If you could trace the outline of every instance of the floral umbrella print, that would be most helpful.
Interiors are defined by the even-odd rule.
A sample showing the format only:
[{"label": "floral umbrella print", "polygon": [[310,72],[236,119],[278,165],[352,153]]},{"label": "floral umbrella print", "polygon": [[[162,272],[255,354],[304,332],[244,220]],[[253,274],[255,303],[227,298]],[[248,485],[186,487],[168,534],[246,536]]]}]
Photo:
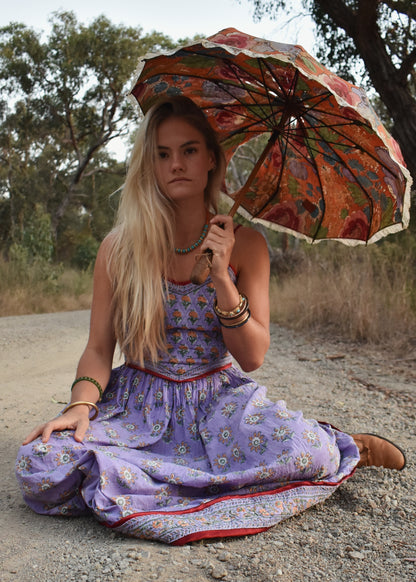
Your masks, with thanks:
[{"label": "floral umbrella print", "polygon": [[220,138],[228,163],[240,145],[266,133],[270,139],[245,184],[239,191],[228,195],[235,201],[230,214],[237,210],[255,220],[314,242],[324,239],[336,239],[348,244],[371,243],[390,233],[400,231],[408,226],[409,216],[411,178],[404,162],[398,145],[382,125],[363,90],[343,80],[321,65],[301,47],[264,40],[228,28],[204,40],[163,54],[145,56],[140,61],[131,94],[145,113],[160,96],[186,95],[194,100],[204,111]]}]

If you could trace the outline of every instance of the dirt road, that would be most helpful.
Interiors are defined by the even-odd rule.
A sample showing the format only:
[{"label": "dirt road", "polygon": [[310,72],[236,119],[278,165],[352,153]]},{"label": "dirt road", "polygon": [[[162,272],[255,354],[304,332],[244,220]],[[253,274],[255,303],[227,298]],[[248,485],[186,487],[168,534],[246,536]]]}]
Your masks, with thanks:
[{"label": "dirt road", "polygon": [[223,580],[231,582],[294,581],[416,581],[416,349],[395,358],[373,349],[301,335],[272,326],[272,344],[264,366],[252,376],[268,387],[269,396],[286,400],[290,409],[302,409],[307,416],[328,421],[347,432],[375,432],[397,441],[407,452],[408,466],[402,473],[373,468],[361,469],[326,502],[257,536],[200,542],[183,547],[169,547],[157,543],[121,537],[100,525],[92,518],[54,518],[35,515],[23,503],[14,475],[14,462],[19,443],[34,425],[57,414],[67,400],[76,365],[87,338],[89,312],[79,312],[0,318],[1,411],[1,510],[0,579],[4,581],[29,582],[83,581],[176,582]]}]

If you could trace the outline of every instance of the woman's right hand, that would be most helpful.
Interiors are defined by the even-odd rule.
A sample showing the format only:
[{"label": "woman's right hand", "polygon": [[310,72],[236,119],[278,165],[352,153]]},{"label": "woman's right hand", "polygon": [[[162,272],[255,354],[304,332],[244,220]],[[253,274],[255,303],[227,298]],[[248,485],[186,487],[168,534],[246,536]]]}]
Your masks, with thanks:
[{"label": "woman's right hand", "polygon": [[75,406],[63,414],[47,422],[37,426],[24,440],[22,444],[25,445],[31,442],[35,439],[40,436],[42,437],[42,442],[45,443],[49,440],[51,433],[55,431],[70,430],[74,430],[74,439],[79,442],[82,442],[89,424],[89,414],[90,410],[88,405],[82,404]]}]

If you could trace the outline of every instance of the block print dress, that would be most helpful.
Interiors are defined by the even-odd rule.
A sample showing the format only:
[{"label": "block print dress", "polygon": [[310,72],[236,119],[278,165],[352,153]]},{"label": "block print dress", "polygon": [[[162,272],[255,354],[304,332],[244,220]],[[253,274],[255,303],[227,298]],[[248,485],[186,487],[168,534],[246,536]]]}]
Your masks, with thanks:
[{"label": "block print dress", "polygon": [[301,412],[288,410],[283,401],[273,402],[266,397],[266,388],[258,384],[234,366],[222,338],[221,329],[213,310],[215,290],[210,278],[202,285],[170,282],[166,308],[167,350],[156,366],[149,363],[142,369],[133,363],[123,365],[113,370],[99,407],[99,417],[91,422],[83,443],[74,442],[72,430],[54,432],[46,444],[40,438],[20,448],[16,465],[16,472],[26,503],[39,514],[74,516],[91,513],[103,524],[130,536],[157,540],[177,545],[204,538],[252,534],[263,531],[325,499],[353,472],[359,459],[358,450],[352,438],[326,424],[304,418]]}]

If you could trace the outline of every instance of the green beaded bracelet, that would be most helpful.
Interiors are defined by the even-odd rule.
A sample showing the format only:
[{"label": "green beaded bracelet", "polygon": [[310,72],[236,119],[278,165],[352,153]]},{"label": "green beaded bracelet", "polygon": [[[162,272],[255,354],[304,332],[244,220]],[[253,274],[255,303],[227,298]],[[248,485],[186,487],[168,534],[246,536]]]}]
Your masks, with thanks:
[{"label": "green beaded bracelet", "polygon": [[83,376],[75,379],[71,387],[71,392],[76,384],[82,381],[87,381],[93,383],[97,388],[99,392],[99,399],[100,401],[103,395],[103,391],[101,386],[99,382],[93,378],[87,376]]}]

